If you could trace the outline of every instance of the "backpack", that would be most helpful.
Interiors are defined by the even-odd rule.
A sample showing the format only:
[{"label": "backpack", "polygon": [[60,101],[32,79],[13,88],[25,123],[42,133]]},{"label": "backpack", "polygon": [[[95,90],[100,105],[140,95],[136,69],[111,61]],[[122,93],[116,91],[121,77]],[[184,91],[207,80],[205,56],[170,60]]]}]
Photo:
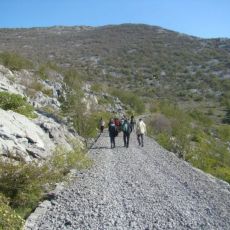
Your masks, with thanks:
[{"label": "backpack", "polygon": [[131,128],[129,123],[126,122],[124,123],[122,128],[123,132],[130,133],[131,133]]}]

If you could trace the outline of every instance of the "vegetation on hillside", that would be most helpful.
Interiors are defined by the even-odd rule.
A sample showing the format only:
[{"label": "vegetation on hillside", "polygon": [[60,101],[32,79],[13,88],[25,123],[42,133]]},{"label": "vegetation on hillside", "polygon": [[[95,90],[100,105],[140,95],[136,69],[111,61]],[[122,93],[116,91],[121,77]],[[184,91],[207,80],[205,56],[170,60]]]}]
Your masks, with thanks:
[{"label": "vegetation on hillside", "polygon": [[32,69],[30,68],[33,68],[33,63],[27,59],[15,53],[9,52],[3,52],[1,53],[0,54],[0,63],[11,70]]},{"label": "vegetation on hillside", "polygon": [[9,226],[9,221],[11,224],[9,229],[21,229],[20,227],[23,222],[21,218],[26,218],[36,207],[41,200],[45,197],[46,193],[50,191],[54,187],[57,182],[63,181],[70,171],[70,169],[76,168],[80,169],[88,167],[91,165],[91,161],[87,158],[83,149],[81,149],[75,144],[74,150],[69,152],[59,146],[55,151],[53,156],[41,165],[35,162],[29,163],[10,161],[6,161],[0,160],[0,214],[2,214],[0,222],[0,230],[2,226]]},{"label": "vegetation on hillside", "polygon": [[112,95],[118,97],[124,104],[129,105],[129,106],[132,110],[138,114],[140,114],[144,113],[145,109],[145,106],[143,102],[140,97],[137,96],[137,95],[130,91],[126,91],[121,89],[116,89],[114,88],[110,91]]},{"label": "vegetation on hillside", "polygon": [[152,112],[152,116],[147,123],[149,128],[148,133],[156,139],[162,146],[178,155],[178,156],[183,158],[194,166],[203,170],[230,183],[230,152],[229,148],[230,132],[230,126],[223,124],[216,124],[201,111],[194,109],[186,111],[181,109],[176,105],[169,102],[155,102],[154,110]]},{"label": "vegetation on hillside", "polygon": [[25,96],[24,99],[21,95],[5,92],[0,92],[0,108],[4,109],[5,110],[11,110],[26,116],[29,118],[35,118],[36,116],[36,114],[34,112],[34,107],[28,103],[27,102]]},{"label": "vegetation on hillside", "polygon": [[62,102],[62,113],[68,117],[79,134],[80,135],[85,138],[92,138],[96,137],[98,133],[99,124],[99,120],[102,116],[104,120],[109,120],[110,116],[111,116],[109,112],[101,111],[94,106],[91,110],[87,110],[86,105],[83,99],[84,93],[83,95],[82,84],[83,84],[82,79],[82,74],[72,69],[67,70],[64,75],[65,76],[64,80],[67,86],[67,93],[66,98]]}]

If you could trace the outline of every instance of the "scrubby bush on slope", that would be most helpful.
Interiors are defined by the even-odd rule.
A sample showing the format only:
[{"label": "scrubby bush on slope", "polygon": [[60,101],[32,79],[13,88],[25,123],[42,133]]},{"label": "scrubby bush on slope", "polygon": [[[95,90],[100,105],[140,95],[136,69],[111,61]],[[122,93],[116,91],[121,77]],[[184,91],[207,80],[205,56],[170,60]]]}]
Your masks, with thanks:
[{"label": "scrubby bush on slope", "polygon": [[90,160],[87,158],[83,150],[76,146],[74,150],[69,152],[64,149],[60,147],[61,148],[57,148],[54,154],[49,160],[45,162],[41,165],[34,163],[29,163],[18,162],[16,163],[12,161],[6,162],[0,161],[0,193],[4,194],[8,198],[10,207],[16,210],[16,212],[24,218],[36,207],[38,203],[43,197],[45,193],[45,189],[50,190],[56,182],[63,181],[65,176],[69,173],[71,168],[83,169],[81,168],[87,167],[91,164]]},{"label": "scrubby bush on slope", "polygon": [[26,98],[23,98],[21,95],[8,93],[9,92],[0,92],[0,108],[1,108],[5,110],[11,110],[24,115],[30,118],[32,118],[36,117],[33,106],[32,106],[26,102]]},{"label": "scrubby bush on slope", "polygon": [[177,106],[170,103],[161,102],[157,106],[156,113],[154,113],[148,122],[148,133],[153,136],[163,146],[170,151],[176,153],[179,157],[183,157],[187,161],[206,172],[218,177],[229,182],[230,184],[230,160],[229,147],[230,129],[229,125],[214,124],[209,118],[200,111],[196,110],[192,110],[188,112],[183,111]]},{"label": "scrubby bush on slope", "polygon": [[2,64],[11,70],[31,69],[33,66],[32,62],[31,62],[25,58],[15,53],[3,52],[4,53],[0,53],[0,63]]}]

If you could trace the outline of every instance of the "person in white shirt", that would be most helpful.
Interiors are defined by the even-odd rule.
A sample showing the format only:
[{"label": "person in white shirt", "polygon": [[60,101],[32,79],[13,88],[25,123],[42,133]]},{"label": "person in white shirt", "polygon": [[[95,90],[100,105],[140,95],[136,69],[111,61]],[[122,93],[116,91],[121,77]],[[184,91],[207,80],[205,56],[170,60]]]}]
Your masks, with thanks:
[{"label": "person in white shirt", "polygon": [[104,120],[101,118],[99,122],[100,130],[102,134],[104,129],[105,124]]},{"label": "person in white shirt", "polygon": [[146,134],[146,125],[141,118],[140,118],[136,126],[136,132],[137,136],[138,144],[143,147],[144,145],[144,134]]}]

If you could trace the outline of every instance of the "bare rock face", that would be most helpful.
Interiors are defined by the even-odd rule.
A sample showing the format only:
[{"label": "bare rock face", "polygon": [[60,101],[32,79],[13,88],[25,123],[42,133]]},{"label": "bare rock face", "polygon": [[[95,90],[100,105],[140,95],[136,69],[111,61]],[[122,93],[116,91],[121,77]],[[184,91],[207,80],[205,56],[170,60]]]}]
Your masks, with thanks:
[{"label": "bare rock face", "polygon": [[45,116],[41,114],[39,114],[38,118],[34,120],[35,124],[39,126],[49,137],[52,142],[57,146],[62,146],[67,150],[72,150],[72,146],[71,142],[76,142],[83,147],[83,145],[78,135],[75,130],[72,129],[67,127],[64,123],[60,121],[56,121],[55,118]]},{"label": "bare rock face", "polygon": [[0,66],[0,91],[6,91],[10,93],[20,94],[22,96],[24,95],[23,91],[23,87],[22,87],[14,82],[13,80],[14,78],[14,74],[8,69],[1,65]]},{"label": "bare rock face", "polygon": [[51,154],[55,146],[49,137],[48,133],[45,133],[43,129],[38,126],[26,117],[20,114],[16,113],[12,111],[5,111],[0,108],[0,118],[1,116],[0,125],[0,154],[18,159],[22,159],[26,161],[30,161],[34,158],[45,158]]},{"label": "bare rock face", "polygon": [[44,116],[46,115],[38,114],[37,118],[33,120],[29,119],[23,115],[16,113],[12,111],[7,111],[0,109],[0,155],[16,159],[20,159],[26,161],[30,161],[34,159],[44,159],[51,155],[56,146],[60,146],[64,147],[67,151],[71,151],[73,147],[72,146],[71,142],[76,142],[83,147],[82,140],[81,142],[80,138],[74,130],[68,129],[66,125],[57,121],[53,118]]},{"label": "bare rock face", "polygon": [[[54,115],[43,112],[37,112],[38,118],[31,120],[22,115],[12,111],[5,111],[0,108],[0,156],[23,160],[27,162],[36,159],[44,159],[51,155],[57,146],[62,146],[68,151],[73,150],[73,143],[83,147],[83,143],[77,133],[72,129],[68,128],[64,122],[57,119]],[[23,96],[28,96],[28,102],[32,104],[35,108],[39,109],[46,106],[54,109],[54,111],[59,111],[60,107],[60,103],[57,99],[61,96],[65,96],[62,86],[62,75],[53,76],[54,80],[38,80],[35,82],[33,73],[25,70],[17,71],[13,72],[1,65],[0,66],[0,91],[5,91],[9,93],[14,93]],[[36,84],[38,84],[44,89],[48,90],[50,95],[46,95],[42,92],[38,91],[33,95],[28,95],[28,88],[33,86],[36,90]],[[54,81],[55,77],[57,77],[58,81]],[[34,87],[32,84],[36,83]]]},{"label": "bare rock face", "polygon": [[49,106],[56,110],[60,108],[60,102],[56,99],[58,98],[52,98],[45,95],[40,91],[38,91],[33,98],[30,99],[30,103],[36,108],[40,108],[42,107]]}]

